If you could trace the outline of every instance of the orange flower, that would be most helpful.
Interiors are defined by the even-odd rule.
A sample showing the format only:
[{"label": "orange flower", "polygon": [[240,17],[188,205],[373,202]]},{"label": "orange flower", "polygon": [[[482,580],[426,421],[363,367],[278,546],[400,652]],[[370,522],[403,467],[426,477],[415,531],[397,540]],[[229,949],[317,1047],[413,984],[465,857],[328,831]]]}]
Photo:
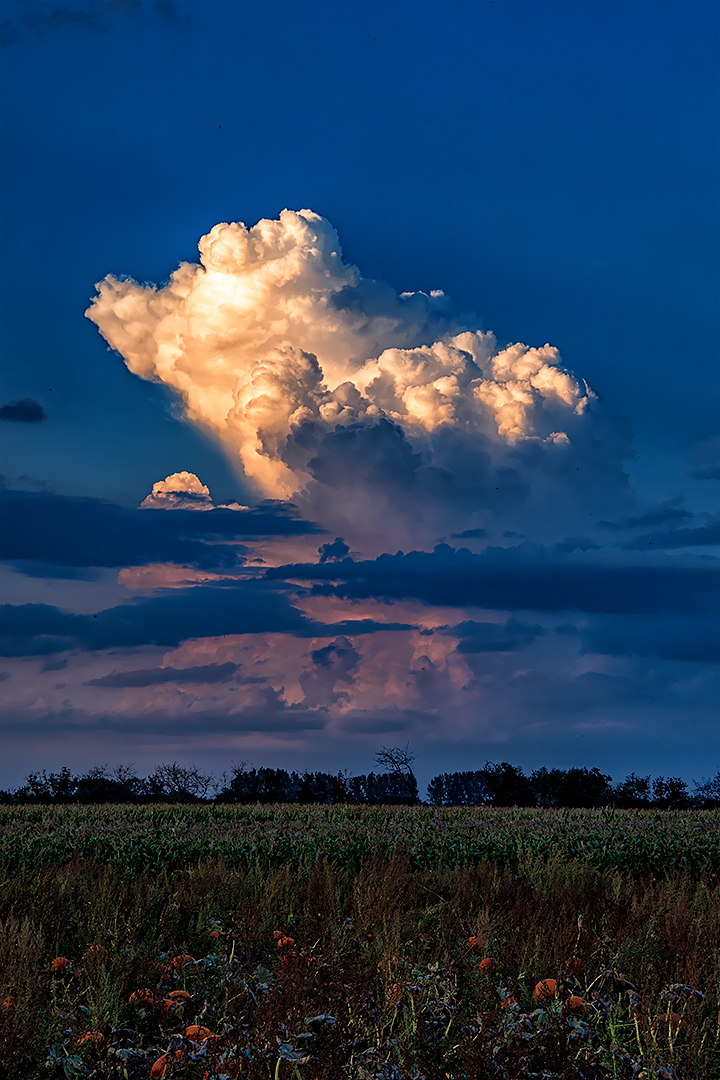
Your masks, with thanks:
[{"label": "orange flower", "polygon": [[197,1042],[203,1042],[205,1039],[213,1037],[213,1033],[207,1028],[199,1025],[190,1025],[186,1030],[185,1035],[190,1041]]},{"label": "orange flower", "polygon": [[493,958],[487,957],[480,961],[479,966],[479,971],[487,975],[492,974],[497,968],[497,963]]},{"label": "orange flower", "polygon": [[475,951],[481,951],[483,946],[483,942],[474,935],[468,938],[467,944],[469,948]]},{"label": "orange flower", "polygon": [[290,952],[283,955],[280,961],[282,967],[298,959],[298,953],[294,950]]},{"label": "orange flower", "polygon": [[2,1010],[7,1011],[12,1010],[15,1006],[15,1002],[12,996],[7,996],[2,1003]]},{"label": "orange flower", "polygon": [[217,929],[210,931],[210,936],[212,939],[216,939],[220,937],[220,933]]},{"label": "orange flower", "polygon": [[100,1031],[90,1030],[81,1035],[77,1040],[79,1044],[89,1044],[99,1046],[103,1044],[105,1040],[104,1036]]},{"label": "orange flower", "polygon": [[310,965],[316,965],[317,963],[317,958],[314,956],[310,956],[306,962]]},{"label": "orange flower", "polygon": [[553,998],[557,997],[558,992],[556,980],[550,978],[541,981],[536,986],[534,990],[533,995],[535,1002],[539,1004],[544,1003]]},{"label": "orange flower", "polygon": [[277,940],[285,936],[284,935],[283,932],[278,930],[274,930],[276,931],[273,931],[273,938]]},{"label": "orange flower", "polygon": [[52,972],[59,974],[64,974],[68,966],[71,962],[65,957],[57,957],[52,960],[50,967]]},{"label": "orange flower", "polygon": [[296,944],[293,938],[282,935],[277,940],[277,948],[288,948]]},{"label": "orange flower", "polygon": [[151,990],[145,988],[139,989],[132,993],[129,998],[129,1003],[145,1007],[152,1007],[154,1000],[154,996]]},{"label": "orange flower", "polygon": [[399,984],[395,984],[387,989],[385,996],[386,1004],[393,1009],[400,1001],[403,995],[403,987]]},{"label": "orange flower", "polygon": [[517,1005],[517,1001],[513,996],[501,1001],[501,1007],[506,1008],[512,1006]]}]

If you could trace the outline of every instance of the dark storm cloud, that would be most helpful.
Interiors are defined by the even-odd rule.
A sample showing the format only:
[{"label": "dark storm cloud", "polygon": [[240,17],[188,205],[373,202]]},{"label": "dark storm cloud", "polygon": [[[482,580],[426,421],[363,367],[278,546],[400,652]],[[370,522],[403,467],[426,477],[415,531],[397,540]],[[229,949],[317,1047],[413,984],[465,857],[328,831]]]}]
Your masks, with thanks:
[{"label": "dark storm cloud", "polygon": [[637,514],[625,516],[615,521],[602,520],[597,523],[600,530],[615,532],[653,529],[653,531],[634,536],[619,545],[627,550],[645,550],[649,548],[674,548],[720,544],[720,522],[709,514],[695,514],[683,506],[680,498]]},{"label": "dark storm cloud", "polygon": [[[317,484],[309,487],[309,504],[323,507],[335,492],[350,490],[388,493],[396,509],[416,517],[419,509],[427,503],[434,503],[463,512],[476,510],[481,507],[498,512],[519,507],[530,497],[530,483],[513,465],[494,463],[489,451],[490,441],[482,435],[469,436],[461,431],[439,431],[432,437],[432,453],[429,461],[416,451],[400,426],[385,419],[369,425],[352,424],[324,434],[319,425],[304,425],[288,439],[286,457],[291,466],[295,464],[294,444],[305,450],[312,445],[315,451],[307,466]],[[327,490],[323,493],[317,485]]]},{"label": "dark storm cloud", "polygon": [[13,421],[27,423],[36,423],[47,419],[47,415],[44,410],[43,406],[35,400],[30,398],[24,398],[9,403],[0,407],[0,420]]},{"label": "dark storm cloud", "polygon": [[287,577],[314,581],[313,592],[346,598],[419,599],[429,604],[479,607],[502,610],[529,610],[548,611],[581,610],[590,612],[651,614],[709,612],[716,608],[720,594],[720,578],[716,566],[678,565],[619,565],[562,558],[562,552],[526,542],[511,549],[491,548],[480,554],[442,544],[429,553],[420,551],[381,555],[377,559],[354,563],[350,558],[334,564],[298,565],[268,569],[267,578]]},{"label": "dark storm cloud", "polygon": [[687,528],[679,528],[674,530],[658,531],[643,535],[627,542],[622,546],[627,550],[644,550],[651,547],[668,549],[681,547],[715,545],[720,544],[720,520],[708,520],[705,524]]},{"label": "dark storm cloud", "polygon": [[212,684],[224,682],[232,678],[239,666],[231,661],[223,664],[211,664],[185,668],[164,667],[143,669],[130,671],[114,671],[105,676],[85,682],[84,685],[113,688],[144,687],[159,685],[167,683],[193,683]]},{"label": "dark storm cloud", "polygon": [[45,655],[71,648],[98,650],[114,647],[133,647],[141,645],[175,646],[190,638],[266,632],[303,633],[313,626],[279,594],[254,588],[225,590],[218,588],[199,587],[134,602],[101,611],[94,615],[69,613],[44,604],[4,605],[0,609],[0,656]]},{"label": "dark storm cloud", "polygon": [[205,586],[183,589],[90,614],[74,614],[46,604],[0,605],[0,656],[47,656],[70,649],[98,650],[149,645],[173,647],[188,639],[234,634],[287,633],[302,637],[325,637],[337,634],[360,634],[413,629],[409,624],[377,622],[369,619],[325,624],[308,619],[277,592],[243,582],[231,588]]},{"label": "dark storm cloud", "polygon": [[0,541],[0,558],[17,563],[21,572],[27,572],[26,564],[34,562],[66,567],[106,567],[144,565],[155,562],[172,562],[207,569],[227,569],[239,564],[242,550],[221,541],[261,536],[295,536],[319,531],[313,524],[299,518],[293,507],[287,504],[263,504],[247,512],[218,508],[201,512],[190,510],[141,510],[127,509],[101,499],[68,497],[45,493],[6,490],[1,493],[4,524]]},{"label": "dark storm cloud", "polygon": [[320,557],[319,561],[322,563],[343,559],[349,555],[350,549],[341,537],[337,537],[332,543],[328,543],[323,545],[317,550]]},{"label": "dark storm cloud", "polygon": [[680,500],[673,501],[647,510],[639,514],[626,516],[616,521],[601,520],[598,524],[599,529],[615,531],[627,530],[657,526],[674,526],[684,524],[695,516],[692,512],[678,505]]},{"label": "dark storm cloud", "polygon": [[485,652],[501,652],[514,651],[528,646],[539,636],[545,633],[541,627],[523,624],[511,617],[504,623],[485,623],[468,620],[451,627],[443,628],[442,633],[460,638],[457,648],[460,653],[470,654]]},{"label": "dark storm cloud", "polygon": [[702,662],[720,661],[720,622],[715,614],[703,617],[683,617],[679,616],[646,618],[630,616],[596,619],[580,633],[583,654],[596,653],[620,657],[643,656],[675,661]]}]

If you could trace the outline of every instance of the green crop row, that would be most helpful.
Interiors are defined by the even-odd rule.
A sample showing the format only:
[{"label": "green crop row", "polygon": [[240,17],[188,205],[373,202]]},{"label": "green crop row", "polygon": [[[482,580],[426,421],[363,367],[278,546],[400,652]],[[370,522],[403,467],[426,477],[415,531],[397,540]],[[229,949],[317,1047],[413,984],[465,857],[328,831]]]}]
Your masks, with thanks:
[{"label": "green crop row", "polygon": [[63,865],[74,858],[89,859],[133,871],[182,868],[218,858],[233,866],[296,867],[314,863],[317,857],[354,871],[366,857],[404,849],[413,867],[468,867],[487,860],[511,868],[529,861],[575,861],[599,870],[660,873],[677,868],[694,873],[720,869],[720,811],[677,811],[539,810],[474,808],[304,806],[106,806],[0,807],[0,860],[7,865]]}]

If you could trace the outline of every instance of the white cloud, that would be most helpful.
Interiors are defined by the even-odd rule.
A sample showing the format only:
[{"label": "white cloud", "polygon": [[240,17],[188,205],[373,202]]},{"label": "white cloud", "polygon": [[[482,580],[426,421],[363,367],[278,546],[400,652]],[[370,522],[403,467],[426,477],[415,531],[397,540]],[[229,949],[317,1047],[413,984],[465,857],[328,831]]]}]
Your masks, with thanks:
[{"label": "white cloud", "polygon": [[[266,497],[293,498],[333,528],[343,526],[337,502],[320,488],[346,489],[359,483],[355,464],[341,477],[336,445],[326,443],[341,431],[379,430],[378,441],[387,440],[381,421],[394,423],[409,446],[403,455],[414,467],[449,469],[448,444],[464,439],[462,456],[484,461],[484,468],[517,469],[517,452],[546,478],[564,469],[558,455],[595,453],[594,468],[622,477],[623,438],[597,434],[596,399],[585,383],[563,368],[558,351],[549,345],[534,349],[518,343],[499,349],[493,333],[452,320],[443,292],[398,294],[388,286],[362,277],[358,269],[343,262],[337,234],[327,221],[309,210],[284,211],[277,220],[262,220],[249,230],[243,223],[217,224],[199,243],[201,265],[182,264],[162,288],[107,276],[87,313],[134,374],[166,384],[183,398],[186,416],[218,439],[232,461]],[[508,484],[495,476],[479,487],[494,493]],[[391,496],[383,504],[380,515],[399,513]],[[475,509],[493,508],[478,488]],[[419,501],[431,501],[428,484],[418,485]],[[367,481],[381,496],[378,471]],[[450,499],[449,486],[432,497]],[[335,469],[328,468],[327,454],[335,455]]]},{"label": "white cloud", "polygon": [[154,483],[151,494],[146,497],[141,504],[141,509],[175,509],[206,510],[212,509],[213,504],[208,487],[202,484],[195,474],[184,471],[168,475],[165,480]]}]

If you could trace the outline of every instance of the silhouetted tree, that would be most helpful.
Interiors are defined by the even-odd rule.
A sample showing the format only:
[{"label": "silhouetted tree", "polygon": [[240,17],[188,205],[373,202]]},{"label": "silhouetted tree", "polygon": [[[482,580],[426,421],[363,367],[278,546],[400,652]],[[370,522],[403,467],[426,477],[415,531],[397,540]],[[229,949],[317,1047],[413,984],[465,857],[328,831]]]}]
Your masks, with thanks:
[{"label": "silhouetted tree", "polygon": [[490,797],[485,779],[485,774],[484,770],[450,773],[443,773],[431,780],[427,788],[428,801],[433,805],[458,806],[477,806],[490,804]]},{"label": "silhouetted tree", "polygon": [[720,768],[714,777],[695,782],[694,802],[699,806],[703,808],[711,808],[720,806]]},{"label": "silhouetted tree", "polygon": [[506,762],[495,764],[487,762],[482,772],[490,803],[495,806],[515,806],[532,807],[537,805],[537,799],[529,779],[520,767],[516,767]]},{"label": "silhouetted tree", "polygon": [[[409,753],[409,743],[403,748],[396,747],[392,748],[383,747],[375,756],[375,763],[384,769],[385,774],[392,783],[383,784],[378,776],[374,781],[377,790],[386,790],[390,801],[401,801],[415,803],[419,802],[417,781],[411,767],[416,755]],[[374,798],[368,801],[379,801]]]},{"label": "silhouetted tree", "polygon": [[613,790],[613,800],[619,808],[648,808],[651,804],[651,788],[650,777],[639,777],[632,773],[626,777],[624,782],[615,786]]},{"label": "silhouetted tree", "polygon": [[196,766],[184,766],[177,762],[157,765],[143,785],[143,796],[154,802],[200,802],[205,800],[214,778]]},{"label": "silhouetted tree", "polygon": [[684,809],[689,807],[691,803],[687,783],[678,777],[670,778],[658,777],[653,783],[653,803],[659,807],[669,809]]},{"label": "silhouetted tree", "polygon": [[612,800],[611,776],[603,774],[596,768],[589,770],[583,767],[564,770],[543,768],[533,771],[530,778],[530,783],[538,805],[545,807],[580,807],[591,808],[609,804]]}]

